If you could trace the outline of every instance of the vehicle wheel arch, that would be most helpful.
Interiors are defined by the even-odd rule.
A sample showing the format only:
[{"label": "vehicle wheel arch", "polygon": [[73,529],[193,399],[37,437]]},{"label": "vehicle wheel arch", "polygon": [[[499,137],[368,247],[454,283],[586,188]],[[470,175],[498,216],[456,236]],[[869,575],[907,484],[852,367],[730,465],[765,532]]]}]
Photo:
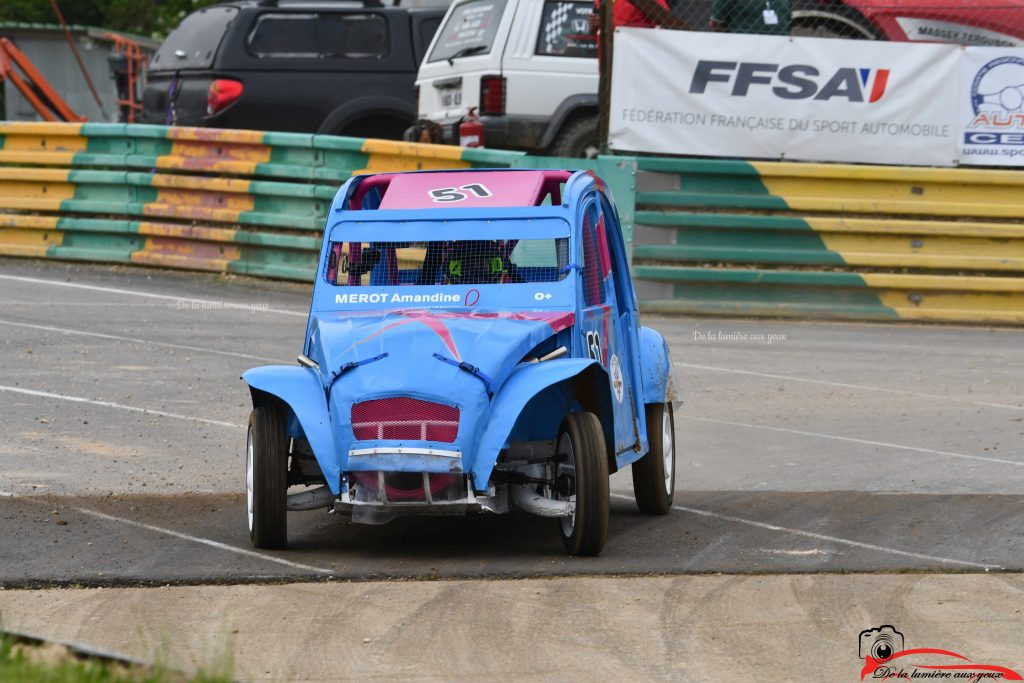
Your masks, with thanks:
[{"label": "vehicle wheel arch", "polygon": [[664,336],[652,328],[640,326],[638,332],[638,347],[640,359],[641,385],[644,404],[659,404],[665,402],[674,402],[678,399],[672,378],[672,367],[670,353]]},{"label": "vehicle wheel arch", "polygon": [[492,405],[490,418],[483,431],[471,470],[475,488],[479,491],[484,491],[502,448],[536,409],[538,404],[547,405],[556,400],[561,402],[561,408],[551,419],[551,439],[555,438],[563,416],[574,410],[588,410],[598,416],[606,436],[606,447],[610,473],[616,470],[614,451],[614,428],[611,389],[606,370],[593,359],[575,358],[549,361],[519,369],[500,389]]},{"label": "vehicle wheel arch", "polygon": [[794,1],[791,11],[790,35],[805,35],[812,36],[819,35],[810,29],[824,27],[837,37],[842,37],[873,40],[882,40],[886,38],[874,24],[856,9],[840,3],[821,3],[814,0]]},{"label": "vehicle wheel arch", "polygon": [[286,419],[289,434],[301,433],[306,440],[332,492],[336,494],[340,493],[340,464],[335,455],[336,451],[327,404],[320,380],[309,370],[301,367],[277,366],[264,366],[249,370],[241,377],[249,386],[253,407],[270,406],[280,407]]},{"label": "vehicle wheel arch", "polygon": [[532,420],[532,413],[548,409],[553,402],[561,402],[563,410],[557,411],[551,421],[550,438],[555,439],[564,417],[570,413],[582,410],[595,414],[601,424],[604,433],[609,472],[614,473],[617,469],[614,447],[614,409],[609,374],[601,365],[595,362],[577,374],[553,383],[533,396],[520,413],[512,430],[513,435],[524,420]]},{"label": "vehicle wheel arch", "polygon": [[563,128],[579,118],[599,113],[599,101],[596,93],[589,94],[579,94],[568,97],[559,106],[552,115],[550,120],[538,144],[538,148],[546,150],[551,146]]},{"label": "vehicle wheel arch", "polygon": [[416,111],[412,105],[399,99],[385,96],[366,96],[349,101],[338,107],[325,117],[317,131],[317,135],[341,135],[353,130],[355,125],[361,122],[385,120],[394,121],[400,139],[402,132],[415,122]]}]

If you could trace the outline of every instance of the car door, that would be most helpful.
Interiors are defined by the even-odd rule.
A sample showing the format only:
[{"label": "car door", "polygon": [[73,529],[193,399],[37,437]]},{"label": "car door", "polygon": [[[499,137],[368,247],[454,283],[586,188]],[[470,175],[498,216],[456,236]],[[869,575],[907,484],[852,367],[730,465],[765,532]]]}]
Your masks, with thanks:
[{"label": "car door", "polygon": [[584,203],[581,225],[581,323],[579,327],[580,341],[588,356],[598,361],[607,372],[610,385],[615,422],[614,429],[616,455],[634,449],[638,444],[638,416],[635,387],[636,370],[632,361],[635,346],[628,337],[628,331],[633,329],[629,322],[629,301],[620,302],[613,272],[614,262],[608,239],[608,210],[599,194],[594,193]]}]

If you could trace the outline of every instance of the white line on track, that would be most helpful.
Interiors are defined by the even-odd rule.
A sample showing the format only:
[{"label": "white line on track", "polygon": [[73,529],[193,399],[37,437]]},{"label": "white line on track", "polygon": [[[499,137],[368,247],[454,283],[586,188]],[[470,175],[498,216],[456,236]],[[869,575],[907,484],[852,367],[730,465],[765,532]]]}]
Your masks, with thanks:
[{"label": "white line on track", "polygon": [[108,302],[87,302],[65,301],[17,301],[7,300],[5,301],[0,301],[0,306],[30,306],[34,307],[45,306],[62,306],[87,307],[130,307],[161,308],[172,307],[172,304],[144,303]]},{"label": "white line on track", "polygon": [[[197,543],[245,556],[276,563],[293,568],[323,574],[334,574],[333,570],[295,562],[254,551],[168,529],[104,513],[86,508],[72,507],[75,511],[90,516],[109,521],[123,524]],[[13,498],[42,505],[47,502],[24,496],[17,496],[10,492],[0,491],[0,497]]]},{"label": "white line on track", "polygon": [[[988,571],[1002,569],[1000,565],[987,564],[936,556],[856,541],[849,539],[811,532],[799,529],[795,529],[706,510],[677,505],[672,505],[673,509],[701,516],[778,532],[790,534],[846,546],[859,548],[916,559],[937,562],[944,564],[964,566]],[[611,497],[631,500],[635,497],[621,494],[611,494]]]},{"label": "white line on track", "polygon": [[235,357],[278,363],[286,362],[278,359],[247,354],[181,344],[154,341],[150,340],[78,330],[18,322],[0,319],[0,325],[5,325],[52,332],[68,335],[77,335],[149,345]]},{"label": "white line on track", "polygon": [[102,292],[163,300],[200,303],[214,307],[224,306],[223,310],[235,309],[245,311],[255,311],[302,317],[307,317],[307,313],[280,309],[268,308],[252,309],[250,304],[233,303],[183,296],[160,294],[120,288],[91,285],[69,282],[65,282],[36,278],[0,274],[0,279],[36,284],[71,288],[81,290]]},{"label": "white line on track", "polygon": [[244,427],[238,424],[157,410],[86,398],[66,395],[15,387],[0,385],[0,391],[3,391],[44,398],[54,399],[112,408],[143,414],[165,417],[239,429]]},{"label": "white line on track", "polygon": [[333,574],[332,570],[291,561],[254,551],[237,547],[220,542],[179,532],[174,530],[156,526],[108,514],[85,508],[72,508],[83,514],[147,530],[242,555],[280,564],[292,568],[324,574]]},{"label": "white line on track", "polygon": [[678,415],[684,419],[733,426],[827,439],[873,446],[903,450],[943,456],[1016,466],[1024,466],[1024,462],[1007,460],[938,450],[849,437],[785,428],[723,420],[704,417],[685,415]]},{"label": "white line on track", "polygon": [[810,383],[836,387],[898,394],[960,403],[964,403],[1011,410],[1024,411],[1024,406],[979,401],[953,396],[945,396],[867,385],[862,385],[782,375],[735,369],[678,362],[674,362],[673,365],[683,367],[734,374],[746,375],[797,382]]}]

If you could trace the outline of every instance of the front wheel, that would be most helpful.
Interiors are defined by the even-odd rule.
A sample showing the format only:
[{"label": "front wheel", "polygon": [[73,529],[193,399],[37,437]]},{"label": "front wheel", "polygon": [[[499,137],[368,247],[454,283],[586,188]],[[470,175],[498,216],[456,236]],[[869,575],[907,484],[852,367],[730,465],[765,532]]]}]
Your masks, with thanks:
[{"label": "front wheel", "polygon": [[565,547],[572,555],[598,555],[604,547],[607,537],[609,510],[609,474],[604,432],[597,416],[588,412],[578,412],[567,415],[562,425],[557,445],[555,477],[559,497],[575,501],[575,513],[569,516],[559,518],[559,529]]},{"label": "front wheel", "polygon": [[272,549],[286,548],[287,544],[286,512],[288,451],[284,415],[275,407],[263,406],[253,409],[249,419],[246,455],[246,480],[248,523],[251,543],[257,548]]},{"label": "front wheel", "polygon": [[649,447],[649,452],[639,460],[633,463],[632,472],[636,502],[641,511],[647,514],[665,515],[670,511],[673,503],[675,480],[675,443],[673,411],[670,403],[647,405],[646,413]]}]

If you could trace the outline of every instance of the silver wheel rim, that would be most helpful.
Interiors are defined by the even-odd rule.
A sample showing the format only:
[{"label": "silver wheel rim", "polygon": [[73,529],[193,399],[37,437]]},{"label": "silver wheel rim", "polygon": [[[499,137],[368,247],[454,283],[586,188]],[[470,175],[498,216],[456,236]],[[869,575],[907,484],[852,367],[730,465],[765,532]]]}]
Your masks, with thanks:
[{"label": "silver wheel rim", "polygon": [[[560,474],[565,474],[571,477],[573,482],[572,493],[564,498],[555,493],[554,498],[576,502],[576,478],[574,452],[574,448],[568,433],[563,433],[559,441],[557,452],[559,458],[555,470],[555,480]],[[576,515],[574,505],[573,514],[559,518],[563,535],[570,538],[574,532]]]},{"label": "silver wheel rim", "polygon": [[671,496],[673,492],[674,448],[674,437],[671,418],[671,408],[667,405],[663,411],[662,438],[662,449],[663,467],[665,474],[664,484],[667,495]]},{"label": "silver wheel rim", "polygon": [[253,455],[253,448],[252,427],[250,426],[248,430],[247,437],[246,468],[246,484],[247,506],[248,528],[251,533],[253,529],[254,511],[254,478]]}]

